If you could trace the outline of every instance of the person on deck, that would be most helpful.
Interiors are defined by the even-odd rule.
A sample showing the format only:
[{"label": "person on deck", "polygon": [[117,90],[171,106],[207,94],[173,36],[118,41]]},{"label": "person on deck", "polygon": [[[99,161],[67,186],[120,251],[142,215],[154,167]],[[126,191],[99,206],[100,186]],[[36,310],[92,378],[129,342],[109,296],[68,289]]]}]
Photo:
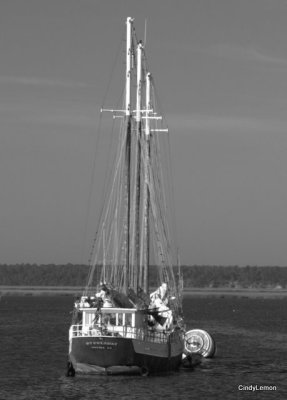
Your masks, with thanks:
[{"label": "person on deck", "polygon": [[172,312],[168,306],[168,288],[167,283],[164,282],[156,291],[150,294],[151,303],[149,308],[156,310],[157,316],[153,319],[157,320],[155,326],[155,330],[162,330],[171,329],[173,324],[173,317]]},{"label": "person on deck", "polygon": [[167,305],[168,303],[168,290],[167,283],[163,282],[159,288],[157,290],[150,294],[151,303],[152,302],[154,302],[158,297],[164,305]]},{"label": "person on deck", "polygon": [[111,298],[109,291],[109,290],[105,284],[102,284],[100,288],[101,289],[100,292],[96,293],[95,296],[97,298],[101,298],[103,302],[103,308],[113,307],[112,301]]}]

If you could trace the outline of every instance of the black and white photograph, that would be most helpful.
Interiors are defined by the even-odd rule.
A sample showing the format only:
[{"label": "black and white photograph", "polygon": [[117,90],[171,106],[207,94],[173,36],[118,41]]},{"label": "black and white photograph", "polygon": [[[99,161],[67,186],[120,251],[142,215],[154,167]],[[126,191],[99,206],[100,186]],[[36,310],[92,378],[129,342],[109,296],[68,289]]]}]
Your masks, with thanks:
[{"label": "black and white photograph", "polygon": [[282,400],[287,398],[287,34],[287,0],[0,0],[0,349],[0,400],[128,400],[251,399]]}]

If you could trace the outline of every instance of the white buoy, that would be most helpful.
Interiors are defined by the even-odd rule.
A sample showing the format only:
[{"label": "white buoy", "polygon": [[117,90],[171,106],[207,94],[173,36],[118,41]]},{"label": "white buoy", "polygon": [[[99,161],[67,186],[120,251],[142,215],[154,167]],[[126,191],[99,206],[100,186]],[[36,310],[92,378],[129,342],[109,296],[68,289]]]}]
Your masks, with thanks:
[{"label": "white buoy", "polygon": [[211,335],[207,332],[203,330],[199,329],[188,330],[185,335],[184,348],[184,352],[187,354],[200,354],[206,358],[210,358],[214,357],[216,349],[216,344],[214,340]]}]

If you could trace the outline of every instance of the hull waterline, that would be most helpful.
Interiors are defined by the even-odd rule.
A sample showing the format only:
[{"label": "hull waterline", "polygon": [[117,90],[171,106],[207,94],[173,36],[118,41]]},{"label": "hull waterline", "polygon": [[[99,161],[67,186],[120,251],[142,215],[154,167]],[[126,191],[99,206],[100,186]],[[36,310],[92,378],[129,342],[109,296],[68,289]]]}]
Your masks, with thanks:
[{"label": "hull waterline", "polygon": [[105,336],[97,337],[84,337],[72,338],[70,342],[70,351],[69,358],[76,373],[93,374],[150,374],[174,371],[179,368],[182,360],[183,343],[178,336],[176,341],[172,334],[166,343],[159,343],[137,339]]}]

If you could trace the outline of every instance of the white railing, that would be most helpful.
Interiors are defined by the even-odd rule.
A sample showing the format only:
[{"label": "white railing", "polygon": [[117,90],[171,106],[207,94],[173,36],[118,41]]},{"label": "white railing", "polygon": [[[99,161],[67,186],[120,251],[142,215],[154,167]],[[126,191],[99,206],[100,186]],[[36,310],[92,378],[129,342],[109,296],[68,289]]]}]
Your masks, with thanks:
[{"label": "white railing", "polygon": [[165,343],[169,340],[174,341],[178,340],[181,333],[172,332],[174,333],[170,337],[170,332],[158,331],[152,330],[145,328],[136,328],[128,326],[112,326],[114,325],[102,326],[97,325],[91,326],[87,326],[78,324],[76,325],[72,325],[70,329],[70,338],[79,337],[95,337],[108,336],[128,338],[143,340],[148,342]]}]

